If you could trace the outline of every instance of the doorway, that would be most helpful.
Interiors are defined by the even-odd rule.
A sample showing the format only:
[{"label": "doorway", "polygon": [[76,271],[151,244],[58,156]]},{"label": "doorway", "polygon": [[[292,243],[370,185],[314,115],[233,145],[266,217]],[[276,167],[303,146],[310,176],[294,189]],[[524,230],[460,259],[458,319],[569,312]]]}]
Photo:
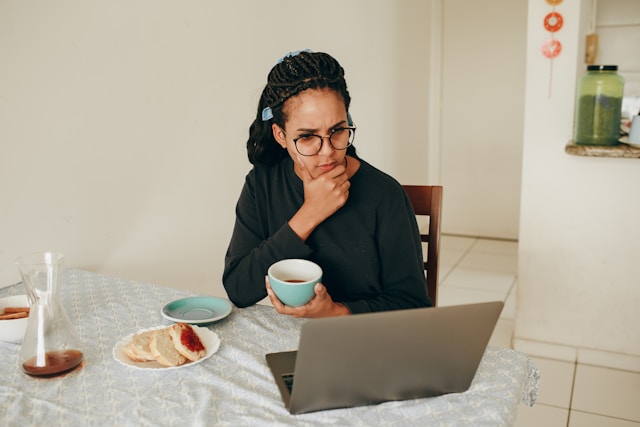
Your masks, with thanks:
[{"label": "doorway", "polygon": [[469,0],[433,0],[432,24],[440,29],[431,46],[441,60],[432,60],[433,95],[440,103],[431,107],[437,119],[433,120],[430,140],[440,143],[430,143],[430,158],[438,160],[431,163],[430,181],[441,183],[444,187],[442,233],[449,234],[517,240],[519,225],[526,57],[527,1],[491,0],[480,2]]}]

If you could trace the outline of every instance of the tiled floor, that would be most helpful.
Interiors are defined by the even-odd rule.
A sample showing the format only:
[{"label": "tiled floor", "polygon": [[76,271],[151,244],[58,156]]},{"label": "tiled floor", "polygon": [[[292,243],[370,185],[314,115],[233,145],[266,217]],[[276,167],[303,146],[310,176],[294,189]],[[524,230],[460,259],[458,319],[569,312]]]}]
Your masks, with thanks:
[{"label": "tiled floor", "polygon": [[[522,405],[519,409],[515,427],[543,426],[548,427],[562,426],[577,427],[640,427],[640,373],[630,372],[548,359],[532,357],[541,372],[541,377],[537,402],[532,408]],[[497,300],[505,300],[505,306],[491,341],[490,345],[510,347],[515,315],[515,295],[517,283],[517,242],[512,242],[443,235],[441,242],[439,301],[440,306]]]}]

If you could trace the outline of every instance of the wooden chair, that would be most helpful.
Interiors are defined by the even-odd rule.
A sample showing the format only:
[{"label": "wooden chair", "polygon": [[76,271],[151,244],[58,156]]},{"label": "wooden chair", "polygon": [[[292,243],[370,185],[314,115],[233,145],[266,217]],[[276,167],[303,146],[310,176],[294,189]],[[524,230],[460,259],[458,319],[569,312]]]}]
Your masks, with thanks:
[{"label": "wooden chair", "polygon": [[407,194],[412,204],[414,211],[417,216],[429,216],[429,222],[428,234],[421,234],[421,241],[427,243],[427,248],[424,265],[426,276],[426,285],[428,295],[435,307],[437,304],[437,294],[439,259],[440,237],[440,224],[442,205],[442,200],[443,186],[438,186],[402,185]]}]

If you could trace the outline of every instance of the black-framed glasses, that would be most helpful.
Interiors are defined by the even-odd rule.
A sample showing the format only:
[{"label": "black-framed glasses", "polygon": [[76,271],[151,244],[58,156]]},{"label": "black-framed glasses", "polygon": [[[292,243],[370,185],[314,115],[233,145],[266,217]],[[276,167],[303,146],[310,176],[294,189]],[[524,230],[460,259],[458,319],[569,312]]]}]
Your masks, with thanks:
[{"label": "black-framed glasses", "polygon": [[327,138],[331,146],[336,150],[344,150],[351,146],[354,140],[356,127],[354,126],[349,126],[345,127],[340,127],[332,129],[328,136],[322,136],[315,134],[303,134],[293,139],[294,144],[298,153],[304,156],[312,156],[317,154],[322,148],[323,140]]}]

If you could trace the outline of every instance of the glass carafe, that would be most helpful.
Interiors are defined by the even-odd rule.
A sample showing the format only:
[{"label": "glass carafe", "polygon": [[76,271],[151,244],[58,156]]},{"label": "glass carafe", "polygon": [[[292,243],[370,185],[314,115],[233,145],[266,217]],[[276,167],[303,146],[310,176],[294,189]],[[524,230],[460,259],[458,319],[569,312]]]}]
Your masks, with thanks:
[{"label": "glass carafe", "polygon": [[64,258],[62,254],[54,252],[38,252],[18,258],[16,264],[20,272],[30,306],[30,312],[24,339],[19,355],[20,366],[25,373],[34,376],[55,376],[74,369],[83,361],[83,354],[80,341],[72,324],[59,301],[58,275]]}]

